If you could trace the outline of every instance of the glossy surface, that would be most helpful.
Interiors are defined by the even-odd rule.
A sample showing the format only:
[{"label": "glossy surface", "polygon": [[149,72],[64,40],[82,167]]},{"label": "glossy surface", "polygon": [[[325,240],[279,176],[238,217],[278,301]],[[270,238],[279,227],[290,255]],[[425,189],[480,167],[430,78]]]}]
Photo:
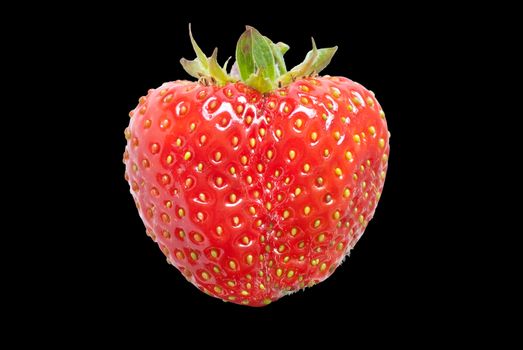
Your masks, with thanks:
[{"label": "glossy surface", "polygon": [[208,294],[232,302],[254,306],[262,306],[288,293],[324,280],[334,271],[358,240],[374,213],[384,182],[389,149],[389,136],[383,112],[373,95],[360,85],[340,76],[298,80],[286,88],[262,95],[239,82],[221,88],[182,81],[166,83],[148,93],[131,113],[130,124],[125,133],[128,142],[124,156],[127,179],[147,233],[157,242],[171,264],[178,268],[189,281]]}]

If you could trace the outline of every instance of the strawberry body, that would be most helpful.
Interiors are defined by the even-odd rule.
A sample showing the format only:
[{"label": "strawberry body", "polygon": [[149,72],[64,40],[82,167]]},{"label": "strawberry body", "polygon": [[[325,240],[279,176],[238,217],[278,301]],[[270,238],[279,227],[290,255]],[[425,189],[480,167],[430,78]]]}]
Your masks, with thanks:
[{"label": "strawberry body", "polygon": [[130,114],[130,124],[126,131],[128,142],[124,156],[127,180],[148,235],[157,242],[169,262],[182,272],[187,279],[205,293],[227,301],[254,306],[266,305],[286,294],[319,282],[330,276],[357,242],[374,213],[383,187],[389,150],[389,136],[383,111],[373,94],[357,83],[342,77],[317,77],[297,80],[286,87],[262,94],[240,82],[228,83],[221,87],[185,81],[170,82],[150,91]]}]

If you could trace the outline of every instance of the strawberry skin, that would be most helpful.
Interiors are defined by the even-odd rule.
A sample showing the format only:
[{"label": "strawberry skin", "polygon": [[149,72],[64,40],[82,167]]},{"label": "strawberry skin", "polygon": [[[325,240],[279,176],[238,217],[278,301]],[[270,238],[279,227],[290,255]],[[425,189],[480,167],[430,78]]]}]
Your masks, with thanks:
[{"label": "strawberry skin", "polygon": [[187,279],[205,293],[230,302],[254,306],[263,306],[291,292],[320,282],[330,276],[357,242],[374,213],[384,184],[389,150],[389,135],[383,111],[372,93],[348,78],[327,76],[300,79],[282,88],[262,94],[241,82],[207,86],[196,82],[180,81],[166,83],[141,98],[138,105],[130,114],[130,124],[124,133],[128,141],[124,155],[125,176],[148,235],[157,242],[169,262],[182,272]]}]

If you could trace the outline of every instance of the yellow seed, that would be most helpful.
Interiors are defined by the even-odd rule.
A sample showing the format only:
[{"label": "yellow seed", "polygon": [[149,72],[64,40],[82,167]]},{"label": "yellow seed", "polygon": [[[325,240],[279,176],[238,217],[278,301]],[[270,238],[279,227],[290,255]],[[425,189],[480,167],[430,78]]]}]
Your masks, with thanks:
[{"label": "yellow seed", "polygon": [[260,196],[260,192],[258,191],[254,191],[253,194],[255,198],[259,198]]},{"label": "yellow seed", "polygon": [[249,208],[249,212],[254,215],[256,212],[255,208],[252,206],[250,207]]},{"label": "yellow seed", "polygon": [[333,109],[333,104],[329,102],[328,104],[327,102],[327,108],[329,109]]},{"label": "yellow seed", "polygon": [[337,132],[334,132],[333,136],[336,141],[337,141],[339,140],[341,136],[339,131],[335,131]]},{"label": "yellow seed", "polygon": [[[261,290],[265,290],[265,286],[261,283],[260,282],[259,287]],[[260,272],[262,272],[261,270]]]},{"label": "yellow seed", "polygon": [[182,140],[179,138],[177,138],[176,140],[176,144],[179,148],[182,144]]},{"label": "yellow seed", "polygon": [[185,212],[183,208],[179,208],[181,209],[178,209],[178,215],[179,217],[183,217],[185,216]]},{"label": "yellow seed", "polygon": [[318,177],[316,180],[316,181],[320,186],[323,185],[324,181],[322,177]]},{"label": "yellow seed", "polygon": [[288,113],[289,112],[289,108],[288,105],[285,105],[283,109],[284,113]]},{"label": "yellow seed", "polygon": [[321,222],[319,219],[316,219],[314,222],[314,228],[318,228],[320,226]]},{"label": "yellow seed", "polygon": [[335,211],[333,215],[333,219],[338,220],[340,217],[340,211],[338,210],[336,211]]},{"label": "yellow seed", "polygon": [[183,230],[179,230],[178,234],[181,239],[183,240],[185,237],[185,232]]},{"label": "yellow seed", "polygon": [[360,214],[358,218],[358,219],[361,225],[362,223],[363,225],[364,219],[363,215]]},{"label": "yellow seed", "polygon": [[349,151],[348,150],[345,154],[345,158],[349,161],[351,161],[353,158],[353,156],[351,152]]},{"label": "yellow seed", "polygon": [[168,199],[165,203],[165,205],[167,208],[171,208],[172,206],[172,202],[169,200]]},{"label": "yellow seed", "polygon": [[296,153],[294,150],[290,150],[289,153],[289,157],[292,161],[295,157],[296,155]]},{"label": "yellow seed", "polygon": [[238,105],[236,108],[236,110],[238,114],[242,113],[244,109],[243,105]]},{"label": "yellow seed", "polygon": [[370,166],[371,165],[371,161],[369,160],[367,160],[366,163],[367,166]]},{"label": "yellow seed", "polygon": [[280,194],[278,194],[277,197],[277,201],[281,202],[283,200],[283,196]]},{"label": "yellow seed", "polygon": [[216,152],[214,158],[216,162],[217,160],[217,162],[221,160],[221,152]]},{"label": "yellow seed", "polygon": [[237,146],[239,142],[239,138],[236,136],[235,135],[232,139],[232,142],[233,146]]},{"label": "yellow seed", "polygon": [[203,169],[203,163],[198,163],[197,168],[199,172],[200,170],[200,173]]},{"label": "yellow seed", "polygon": [[325,270],[327,266],[326,263],[322,263],[320,267],[320,271],[324,271]]},{"label": "yellow seed", "polygon": [[210,276],[208,273],[204,271],[204,272],[201,273],[201,277],[205,280],[207,280],[211,277]]},{"label": "yellow seed", "polygon": [[370,126],[368,129],[369,132],[373,137],[376,133],[376,131],[374,126]]},{"label": "yellow seed", "polygon": [[272,204],[269,202],[267,202],[266,205],[267,210],[271,210],[272,208]]},{"label": "yellow seed", "polygon": [[210,253],[213,258],[217,258],[218,257],[218,253],[217,250],[213,249],[212,249]]},{"label": "yellow seed", "polygon": [[305,92],[309,92],[309,90],[308,86],[304,85],[300,85],[300,89]]},{"label": "yellow seed", "polygon": [[291,235],[294,236],[297,234],[297,229],[298,228],[294,227],[291,229]]},{"label": "yellow seed", "polygon": [[232,175],[234,175],[236,172],[235,168],[232,166],[229,170]]},{"label": "yellow seed", "polygon": [[343,249],[343,243],[341,242],[340,241],[337,245],[336,249],[340,251]]},{"label": "yellow seed", "polygon": [[280,245],[278,248],[278,252],[280,252],[280,253],[284,251],[285,250],[285,246],[284,245]]},{"label": "yellow seed", "polygon": [[190,124],[190,130],[191,132],[195,130],[196,126],[196,125],[194,122]]},{"label": "yellow seed", "polygon": [[335,170],[335,174],[338,176],[342,176],[342,170],[340,168],[336,168]]},{"label": "yellow seed", "polygon": [[173,160],[173,156],[172,155],[168,155],[166,159],[166,163],[168,164],[172,164]]},{"label": "yellow seed", "polygon": [[219,267],[218,266],[214,266],[213,269],[214,272],[216,273],[220,273],[221,271]]},{"label": "yellow seed", "polygon": [[290,216],[290,212],[287,210],[286,209],[283,213],[283,217],[286,219]]},{"label": "yellow seed", "polygon": [[305,165],[304,163],[303,169],[306,174],[310,169],[310,164],[306,163]]},{"label": "yellow seed", "polygon": [[234,261],[230,260],[229,263],[229,267],[233,270],[237,269],[236,268],[236,263]]},{"label": "yellow seed", "polygon": [[318,137],[318,136],[317,132],[312,132],[311,135],[311,139],[312,141],[316,141]]},{"label": "yellow seed", "polygon": [[339,90],[340,89],[338,89],[334,87],[331,88],[332,94],[335,98],[338,98],[341,94]]},{"label": "yellow seed", "polygon": [[239,223],[239,219],[236,215],[235,217],[234,215],[233,220],[234,225],[238,225]]},{"label": "yellow seed", "polygon": [[203,238],[200,234],[196,233],[195,233],[193,237],[195,241],[200,242],[204,241],[203,240]]},{"label": "yellow seed", "polygon": [[277,129],[276,132],[275,131],[277,137],[280,138],[281,138],[282,134],[282,131],[279,129]]},{"label": "yellow seed", "polygon": [[318,242],[323,242],[325,240],[325,236],[323,233],[321,234],[317,237]]},{"label": "yellow seed", "polygon": [[379,141],[379,146],[380,148],[384,148],[385,142],[383,138],[380,138]]},{"label": "yellow seed", "polygon": [[303,209],[305,215],[309,215],[311,211],[311,208],[308,206],[304,207],[304,211]]},{"label": "yellow seed", "polygon": [[385,171],[381,171],[380,176],[382,179],[385,179],[385,175],[386,175]]},{"label": "yellow seed", "polygon": [[193,260],[197,260],[198,258],[198,256],[193,250],[190,254],[190,255]]},{"label": "yellow seed", "polygon": [[286,177],[284,181],[286,183],[284,184],[289,184],[290,182],[290,178],[288,177]]},{"label": "yellow seed", "polygon": [[235,203],[237,199],[237,197],[234,193],[230,195],[229,198],[229,199],[231,203]]},{"label": "yellow seed", "polygon": [[223,183],[223,178],[219,177],[217,177],[215,182],[217,186],[221,186]]},{"label": "yellow seed", "polygon": [[330,152],[328,149],[324,149],[324,156],[327,157],[329,156]]},{"label": "yellow seed", "polygon": [[354,134],[353,139],[356,143],[360,143],[361,140],[359,135],[355,135]]},{"label": "yellow seed", "polygon": [[269,305],[272,301],[269,299],[264,299],[263,302],[265,305]]},{"label": "yellow seed", "polygon": [[253,148],[254,148],[256,144],[256,140],[254,138],[250,138],[249,143],[252,149]]},{"label": "yellow seed", "polygon": [[319,263],[319,259],[318,258],[316,259],[311,260],[311,265],[315,266],[316,265]]},{"label": "yellow seed", "polygon": [[260,128],[259,131],[259,135],[262,137],[264,137],[266,133],[266,129],[264,128]]},{"label": "yellow seed", "polygon": [[220,293],[222,292],[222,288],[218,286],[216,286],[215,285],[214,290],[216,293]]},{"label": "yellow seed", "polygon": [[382,119],[386,118],[385,117],[385,114],[383,110],[380,110],[379,114]]},{"label": "yellow seed", "polygon": [[300,127],[304,124],[303,123],[302,119],[297,119],[295,123],[295,124],[297,128],[302,128]]},{"label": "yellow seed", "polygon": [[372,107],[374,104],[374,102],[372,98],[371,97],[367,97],[366,101],[369,106]]},{"label": "yellow seed", "polygon": [[248,161],[248,158],[244,155],[240,158],[240,163],[241,161],[242,165],[246,165]]},{"label": "yellow seed", "polygon": [[248,175],[246,178],[248,184],[252,184],[253,181],[252,176]]},{"label": "yellow seed", "polygon": [[303,248],[304,248],[305,244],[306,243],[302,241],[302,242],[299,243],[298,246],[300,249]]},{"label": "yellow seed", "polygon": [[300,187],[296,188],[294,193],[296,197],[297,196],[301,194],[301,192],[302,192],[300,188],[298,188]]},{"label": "yellow seed", "polygon": [[232,281],[227,281],[227,285],[230,287],[232,287],[236,286],[236,282]]},{"label": "yellow seed", "polygon": [[288,271],[287,276],[288,278],[292,278],[294,276],[294,272],[295,271],[292,270]]},{"label": "yellow seed", "polygon": [[249,292],[245,290],[241,291],[241,294],[244,296],[248,296],[249,294]]},{"label": "yellow seed", "polygon": [[281,276],[283,271],[281,270],[283,269],[278,268],[276,271],[277,276],[280,277]]},{"label": "yellow seed", "polygon": [[274,101],[270,101],[268,105],[269,108],[271,109],[275,108],[275,102]]},{"label": "yellow seed", "polygon": [[273,151],[272,150],[268,150],[267,153],[267,158],[272,159],[273,155]]},{"label": "yellow seed", "polygon": [[216,228],[216,232],[219,236],[220,235],[223,233],[223,228],[221,226],[217,226]]},{"label": "yellow seed", "polygon": [[203,221],[204,217],[204,214],[200,212],[198,212],[197,215],[197,217],[199,221]]},{"label": "yellow seed", "polygon": [[358,176],[355,172],[353,175],[353,179],[356,181],[358,178]]},{"label": "yellow seed", "polygon": [[324,112],[322,115],[322,119],[325,121],[329,118],[327,116]]},{"label": "yellow seed", "polygon": [[251,116],[247,116],[245,120],[246,120],[246,124],[249,125],[252,123],[253,118]]},{"label": "yellow seed", "polygon": [[249,254],[248,256],[247,254],[246,260],[247,264],[252,265],[253,261],[253,256]]},{"label": "yellow seed", "polygon": [[191,153],[187,151],[184,155],[184,159],[187,160],[189,160],[191,157],[192,156]]}]

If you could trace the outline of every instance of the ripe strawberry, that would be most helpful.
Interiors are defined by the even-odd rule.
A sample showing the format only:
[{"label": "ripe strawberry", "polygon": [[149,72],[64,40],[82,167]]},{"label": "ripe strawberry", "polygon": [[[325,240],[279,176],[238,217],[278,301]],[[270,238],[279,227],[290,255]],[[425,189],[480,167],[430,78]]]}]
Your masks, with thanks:
[{"label": "ripe strawberry", "polygon": [[287,73],[282,57],[288,47],[281,43],[275,44],[248,26],[239,41],[236,55],[237,63],[229,76],[216,62],[216,52],[208,59],[190,36],[198,57],[193,61],[181,60],[190,75],[200,78],[199,82],[179,81],[166,83],[140,98],[138,106],[130,113],[131,121],[125,132],[128,142],[124,156],[127,180],[148,235],[157,242],[170,263],[180,270],[189,281],[208,294],[227,301],[254,306],[262,306],[291,292],[320,282],[332,274],[359,239],[374,213],[383,187],[389,150],[389,136],[383,112],[372,92],[344,77],[316,76],[328,63],[337,48],[317,50],[315,44],[302,64]]}]

